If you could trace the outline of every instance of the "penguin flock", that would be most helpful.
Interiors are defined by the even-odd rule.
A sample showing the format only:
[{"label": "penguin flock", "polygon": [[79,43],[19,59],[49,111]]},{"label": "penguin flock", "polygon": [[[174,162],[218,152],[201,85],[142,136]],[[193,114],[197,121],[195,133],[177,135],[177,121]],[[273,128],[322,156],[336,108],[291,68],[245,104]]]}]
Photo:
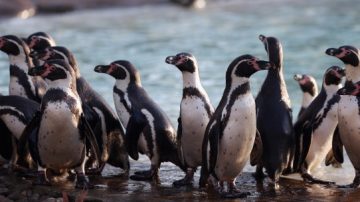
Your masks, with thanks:
[{"label": "penguin flock", "polygon": [[[191,53],[182,52],[167,57],[164,62],[177,68],[182,73],[183,87],[177,130],[173,125],[167,115],[142,86],[140,72],[129,60],[116,60],[108,64],[95,65],[94,72],[107,74],[114,78],[113,95],[114,111],[99,93],[95,91],[81,74],[75,55],[66,47],[57,45],[49,34],[37,31],[26,38],[10,35],[0,36],[0,50],[8,55],[10,76],[9,85],[9,95],[0,95],[0,156],[7,161],[6,165],[10,172],[19,172],[26,176],[36,175],[33,184],[38,185],[51,185],[56,176],[76,176],[75,188],[95,188],[86,175],[100,175],[106,163],[122,169],[125,176],[130,174],[130,159],[139,160],[139,154],[143,154],[151,161],[149,170],[136,171],[128,177],[133,180],[159,182],[159,172],[161,163],[169,161],[184,172],[184,177],[173,182],[174,187],[194,185],[194,172],[200,167],[199,188],[213,187],[223,198],[242,198],[249,194],[238,189],[234,181],[248,162],[256,168],[254,176],[258,183],[263,183],[264,178],[269,177],[271,188],[278,189],[280,176],[299,173],[305,182],[331,185],[335,183],[315,178],[311,174],[322,162],[339,168],[344,160],[343,153],[345,149],[355,170],[355,176],[353,183],[342,187],[358,187],[360,183],[360,162],[358,142],[360,142],[360,50],[352,46],[344,46],[326,49],[325,53],[341,60],[346,68],[331,66],[324,73],[322,85],[319,93],[315,79],[309,75],[293,75],[303,93],[303,97],[300,111],[294,122],[292,109],[284,77],[283,50],[280,40],[275,37],[259,36],[269,57],[266,61],[249,54],[244,54],[231,61],[225,73],[225,87],[219,104],[214,108],[201,82],[199,68],[196,58]],[[259,71],[268,71],[257,97],[252,96],[249,77]],[[346,80],[344,86],[341,85],[344,76]]]}]

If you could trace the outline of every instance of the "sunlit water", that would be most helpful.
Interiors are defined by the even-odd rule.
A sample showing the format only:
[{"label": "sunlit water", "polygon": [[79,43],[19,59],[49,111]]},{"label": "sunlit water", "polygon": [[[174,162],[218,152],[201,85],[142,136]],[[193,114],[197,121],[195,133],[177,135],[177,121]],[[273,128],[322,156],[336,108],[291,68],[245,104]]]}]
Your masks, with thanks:
[{"label": "sunlit water", "polygon": [[[169,5],[82,11],[60,15],[40,15],[26,20],[16,19],[3,19],[0,23],[0,35],[13,34],[25,37],[36,31],[44,31],[52,35],[58,45],[66,46],[73,51],[80,65],[82,75],[113,107],[112,90],[115,80],[107,75],[95,73],[92,69],[99,64],[106,64],[119,59],[127,59],[136,65],[140,72],[143,86],[154,100],[158,103],[169,116],[176,127],[182,90],[181,73],[174,67],[169,65],[164,62],[166,56],[185,51],[194,54],[198,60],[202,82],[215,108],[221,98],[225,82],[224,78],[226,69],[231,60],[242,54],[252,54],[263,59],[267,58],[263,45],[258,39],[258,35],[275,36],[281,40],[284,51],[284,72],[295,118],[299,110],[301,99],[301,91],[292,76],[296,73],[306,73],[314,76],[320,86],[323,73],[330,65],[343,65],[336,59],[325,55],[324,51],[330,47],[336,47],[347,44],[360,47],[360,25],[358,21],[360,17],[360,4],[354,0],[345,0],[341,1],[331,0],[306,1],[274,0],[237,1],[232,1],[209,2],[207,8],[202,10],[187,10]],[[323,166],[314,174],[320,178],[334,180],[340,184],[351,183],[354,174],[352,166],[347,158],[341,170]],[[0,53],[0,92],[7,95],[9,78],[8,62],[6,54]],[[259,72],[251,78],[252,93],[256,95],[259,88],[267,72]],[[165,164],[162,169],[173,170],[177,178],[182,176],[178,169],[170,164]],[[141,163],[132,161],[133,166],[140,168],[147,163],[147,158],[142,158]],[[116,169],[108,167],[104,174],[117,173]],[[245,171],[254,171],[253,167],[247,166]]]}]

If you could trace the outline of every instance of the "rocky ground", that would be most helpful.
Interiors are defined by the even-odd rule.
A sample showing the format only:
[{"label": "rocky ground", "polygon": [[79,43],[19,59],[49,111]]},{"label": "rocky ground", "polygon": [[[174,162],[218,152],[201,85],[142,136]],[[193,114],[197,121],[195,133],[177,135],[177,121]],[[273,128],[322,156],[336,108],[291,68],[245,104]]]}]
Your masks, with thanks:
[{"label": "rocky ground", "polygon": [[[0,202],[6,202],[14,201],[19,202],[32,202],[43,201],[47,202],[64,201],[85,201],[89,202],[108,201],[209,201],[219,201],[220,197],[216,192],[209,190],[200,190],[197,185],[198,173],[196,177],[196,184],[192,187],[188,187],[176,188],[171,185],[173,181],[182,177],[183,173],[173,166],[164,166],[160,171],[160,176],[161,184],[159,185],[148,182],[140,182],[127,179],[127,177],[110,174],[102,177],[90,177],[90,181],[97,186],[95,189],[87,191],[73,189],[73,182],[69,181],[56,184],[50,187],[38,186],[33,186],[30,179],[20,177],[13,173],[8,173],[7,169],[0,169]],[[280,189],[276,191],[267,186],[267,180],[263,183],[257,183],[251,175],[251,173],[244,173],[237,179],[237,185],[242,191],[251,193],[245,201],[357,201],[360,197],[360,191],[357,189],[339,189],[334,186],[313,185],[297,180],[282,178],[280,182]],[[231,199],[228,201],[235,201],[238,199]]]}]

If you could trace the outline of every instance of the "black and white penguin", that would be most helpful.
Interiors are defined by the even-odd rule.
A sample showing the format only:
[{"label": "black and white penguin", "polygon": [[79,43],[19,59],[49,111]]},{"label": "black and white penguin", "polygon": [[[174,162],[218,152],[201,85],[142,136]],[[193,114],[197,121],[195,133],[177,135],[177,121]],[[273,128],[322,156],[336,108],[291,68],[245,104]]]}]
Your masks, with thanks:
[{"label": "black and white penguin", "polygon": [[[270,63],[266,61],[261,61],[250,55],[243,55],[232,61],[226,72],[226,86],[222,97],[218,106],[215,111],[206,128],[203,145],[203,164],[201,170],[200,187],[204,187],[208,181],[210,176],[220,182],[220,194],[225,197],[242,197],[247,195],[247,193],[242,193],[235,187],[235,179],[241,172],[250,157],[250,153],[253,146],[256,134],[256,113],[255,102],[250,90],[249,77],[254,73],[260,70],[267,69],[271,67]],[[224,182],[227,182],[228,189],[226,193],[224,190]]]},{"label": "black and white penguin", "polygon": [[301,107],[298,114],[297,118],[301,117],[300,116],[304,111],[310,104],[318,94],[318,89],[317,84],[315,78],[309,75],[303,74],[295,74],[294,76],[294,80],[297,81],[303,93]]},{"label": "black and white penguin", "polygon": [[35,113],[39,108],[39,104],[32,100],[23,97],[12,95],[6,96],[0,95],[0,129],[1,133],[0,140],[0,154],[6,159],[10,161],[9,167],[10,169],[25,168],[32,168],[32,162],[30,157],[28,153],[24,156],[18,156],[18,141],[20,138],[26,125],[30,122]]},{"label": "black and white penguin", "polygon": [[269,61],[273,64],[274,68],[269,69],[265,80],[256,98],[257,124],[257,128],[260,134],[263,147],[263,153],[261,161],[257,163],[257,166],[255,176],[258,180],[264,178],[263,167],[265,167],[267,173],[271,180],[275,188],[277,188],[279,178],[283,171],[291,172],[293,153],[294,155],[295,141],[292,120],[292,112],[291,105],[286,86],[283,74],[283,52],[281,43],[276,37],[266,37],[260,34],[259,38],[263,43],[269,57]]},{"label": "black and white penguin", "polygon": [[[357,188],[360,184],[360,155],[359,157],[360,149],[359,145],[360,139],[360,130],[359,132],[360,124],[360,113],[359,109],[360,97],[354,93],[357,85],[356,85],[360,80],[360,54],[359,49],[353,46],[346,45],[338,48],[331,48],[327,49],[325,53],[328,55],[333,56],[341,60],[345,65],[345,72],[346,80],[344,88],[339,90],[340,98],[338,106],[338,118],[339,138],[335,139],[335,135],[334,138],[333,145],[339,145],[339,142],[343,144],[351,162],[354,167],[355,171],[355,176],[353,182],[349,185],[344,186]],[[340,151],[342,150],[333,150],[336,157],[341,156],[341,151],[339,155],[336,151]]]},{"label": "black and white penguin", "polygon": [[186,176],[182,179],[174,182],[174,186],[180,186],[192,184],[194,173],[199,165],[200,167],[202,163],[202,143],[206,127],[214,111],[213,107],[210,102],[210,100],[200,81],[198,65],[194,56],[188,53],[180,53],[174,56],[168,56],[166,59],[166,63],[174,65],[182,72],[183,84],[183,93],[180,108],[180,116],[178,119],[178,126],[177,137],[182,159],[186,168]]},{"label": "black and white penguin", "polygon": [[16,36],[12,35],[7,35],[0,37],[0,50],[6,53],[9,57],[10,68],[10,72],[9,95],[17,95],[34,100],[40,103],[43,95],[46,89],[46,83],[41,78],[29,76],[27,73],[30,67],[32,69],[32,62],[29,56],[29,49],[25,42],[21,39]]},{"label": "black and white penguin", "polygon": [[329,182],[316,179],[311,176],[311,172],[319,166],[321,162],[323,162],[327,154],[332,149],[332,139],[338,123],[338,103],[340,96],[336,94],[342,86],[341,82],[343,77],[345,76],[345,70],[337,66],[332,66],[326,70],[323,80],[322,88],[319,94],[298,119],[294,126],[297,142],[297,149],[296,149],[294,165],[295,169],[299,170],[304,180],[316,183],[324,183],[328,184]]},{"label": "black and white penguin", "polygon": [[34,184],[45,185],[49,185],[46,175],[46,169],[58,170],[67,169],[75,169],[77,176],[76,188],[92,188],[85,176],[85,163],[86,141],[89,141],[97,156],[99,153],[95,137],[83,113],[81,100],[76,90],[76,86],[75,73],[68,63],[63,60],[49,60],[44,63],[44,65],[35,67],[29,70],[29,74],[33,76],[41,76],[47,82],[48,86],[47,90],[42,99],[40,110],[26,127],[24,131],[23,138],[28,142],[32,158],[38,163],[38,177]]},{"label": "black and white penguin", "polygon": [[116,82],[113,91],[114,101],[117,113],[122,123],[126,129],[126,141],[130,157],[137,161],[139,157],[139,152],[148,156],[151,162],[151,169],[148,171],[135,172],[130,178],[134,180],[152,180],[159,181],[158,174],[159,167],[162,162],[169,161],[183,169],[177,150],[176,133],[168,117],[162,110],[149,96],[142,86],[139,72],[129,61],[123,60],[118,60],[106,65],[99,65],[95,67],[94,71],[108,74],[115,78]]},{"label": "black and white penguin", "polygon": [[[30,54],[30,56],[33,51],[39,51],[43,50],[48,47],[55,46],[56,46],[56,43],[54,39],[48,34],[44,32],[36,32],[28,36],[28,38],[26,39],[25,40],[31,50]],[[41,65],[42,63],[43,62],[35,58],[32,58],[32,60],[35,66]]]},{"label": "black and white penguin", "polygon": [[126,150],[125,139],[125,131],[116,114],[103,98],[103,97],[98,94],[81,75],[75,56],[67,48],[59,46],[54,46],[52,47],[48,47],[42,50],[33,51],[32,57],[39,59],[40,61],[44,61],[54,59],[63,59],[68,62],[75,72],[76,78],[76,83],[77,91],[81,99],[85,116],[92,128],[97,138],[98,144],[100,146],[101,156],[101,165],[96,169],[88,169],[91,165],[93,158],[90,159],[87,163],[87,173],[96,174],[100,174],[105,165],[106,162],[113,166],[123,168],[127,174],[130,168],[128,154]]},{"label": "black and white penguin", "polygon": [[27,43],[30,49],[37,51],[42,50],[48,47],[55,46],[56,46],[56,43],[54,39],[48,34],[44,32],[36,32],[32,34],[27,37],[26,42]]}]

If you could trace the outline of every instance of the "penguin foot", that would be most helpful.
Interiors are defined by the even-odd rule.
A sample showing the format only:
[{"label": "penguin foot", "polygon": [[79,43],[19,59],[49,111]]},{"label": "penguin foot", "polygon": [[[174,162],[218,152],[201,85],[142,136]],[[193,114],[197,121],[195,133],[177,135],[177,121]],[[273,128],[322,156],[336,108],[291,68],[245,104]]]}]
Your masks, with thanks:
[{"label": "penguin foot", "polygon": [[173,186],[178,187],[185,186],[189,186],[193,185],[193,179],[191,179],[185,176],[183,179],[179,180],[173,182]]},{"label": "penguin foot", "polygon": [[85,189],[85,190],[89,189],[93,189],[94,187],[94,185],[90,183],[84,174],[79,174],[77,175],[77,179],[76,183],[75,188],[80,189]]},{"label": "penguin foot", "polygon": [[46,175],[45,171],[42,171],[38,172],[36,180],[31,184],[35,185],[50,186],[51,186],[51,184],[48,180],[46,176]]},{"label": "penguin foot", "polygon": [[344,189],[351,188],[356,188],[360,185],[358,184],[350,183],[352,184],[344,185],[338,185],[337,188],[346,188]]},{"label": "penguin foot", "polygon": [[302,173],[302,179],[303,177],[304,181],[311,183],[320,184],[329,185],[333,185],[336,183],[334,182],[322,180],[315,178],[309,174],[308,173],[304,173],[303,175]]}]

